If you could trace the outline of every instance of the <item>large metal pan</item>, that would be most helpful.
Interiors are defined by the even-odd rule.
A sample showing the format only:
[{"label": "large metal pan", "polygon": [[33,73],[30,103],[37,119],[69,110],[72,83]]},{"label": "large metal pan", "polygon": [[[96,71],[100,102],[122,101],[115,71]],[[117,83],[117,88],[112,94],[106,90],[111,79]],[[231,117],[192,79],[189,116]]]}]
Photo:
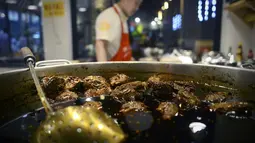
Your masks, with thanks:
[{"label": "large metal pan", "polygon": [[[69,75],[76,76],[97,75],[101,75],[107,77],[109,77],[116,73],[125,73],[132,76],[145,80],[150,76],[156,73],[165,73],[172,74],[174,78],[184,79],[189,79],[193,80],[210,85],[220,85],[231,88],[237,91],[241,98],[247,100],[251,100],[255,101],[255,71],[244,69],[216,66],[194,65],[176,64],[152,62],[110,62],[106,63],[85,63],[77,64],[57,65],[41,67],[36,68],[36,71],[39,77],[42,77],[52,75]],[[31,77],[29,73],[28,69],[19,70],[0,74],[0,89],[1,93],[0,100],[0,110],[1,114],[0,121],[0,125],[2,125],[8,121],[25,113],[30,112],[42,106],[36,94],[36,91]]]}]

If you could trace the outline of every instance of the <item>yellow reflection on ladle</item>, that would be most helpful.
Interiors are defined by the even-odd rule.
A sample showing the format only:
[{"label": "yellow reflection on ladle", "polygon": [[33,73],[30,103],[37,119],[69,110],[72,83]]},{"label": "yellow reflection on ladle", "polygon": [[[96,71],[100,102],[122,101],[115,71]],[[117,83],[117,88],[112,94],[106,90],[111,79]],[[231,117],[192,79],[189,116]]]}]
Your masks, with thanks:
[{"label": "yellow reflection on ladle", "polygon": [[77,112],[73,112],[72,115],[73,119],[76,121],[81,119],[78,113]]},{"label": "yellow reflection on ladle", "polygon": [[41,125],[38,130],[36,134],[36,141],[34,142],[41,143],[46,143],[57,142],[66,143],[70,142],[77,143],[75,142],[84,143],[96,142],[99,143],[118,143],[122,142],[125,138],[125,136],[123,132],[115,122],[107,115],[101,111],[89,107],[85,108],[79,107],[67,107],[69,108],[62,109],[53,114],[46,119]]}]

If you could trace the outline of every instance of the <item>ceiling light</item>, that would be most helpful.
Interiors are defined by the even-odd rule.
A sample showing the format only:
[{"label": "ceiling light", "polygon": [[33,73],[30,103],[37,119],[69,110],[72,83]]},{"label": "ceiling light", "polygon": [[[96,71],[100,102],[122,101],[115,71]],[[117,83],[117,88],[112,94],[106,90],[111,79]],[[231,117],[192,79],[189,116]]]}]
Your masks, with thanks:
[{"label": "ceiling light", "polygon": [[5,18],[6,15],[4,13],[0,13],[0,16],[1,18]]},{"label": "ceiling light", "polygon": [[216,6],[213,6],[212,9],[213,12],[217,11],[216,10]]},{"label": "ceiling light", "polygon": [[81,7],[79,9],[80,12],[86,12],[87,10],[87,8]]},{"label": "ceiling light", "polygon": [[28,8],[30,10],[37,10],[38,7],[35,5],[29,5]]},{"label": "ceiling light", "polygon": [[206,0],[205,5],[209,6],[207,5],[209,5],[209,1],[207,0]]},{"label": "ceiling light", "polygon": [[163,23],[161,21],[157,21],[157,24],[160,25]]},{"label": "ceiling light", "polygon": [[217,4],[217,1],[216,0],[212,0],[212,4],[215,5]]},{"label": "ceiling light", "polygon": [[18,2],[15,0],[6,0],[6,3],[11,4],[16,4]]},{"label": "ceiling light", "polygon": [[204,19],[206,22],[208,20],[208,16],[205,16]]},{"label": "ceiling light", "polygon": [[210,13],[207,11],[205,11],[204,14],[207,15]]},{"label": "ceiling light", "polygon": [[154,21],[152,21],[151,24],[152,26],[156,26],[157,23]]},{"label": "ceiling light", "polygon": [[179,29],[181,29],[182,25],[182,18],[181,14],[179,14],[175,15],[172,19],[172,27],[173,31],[175,31]]},{"label": "ceiling light", "polygon": [[212,14],[212,18],[215,18],[216,17],[216,13],[213,12]]},{"label": "ceiling light", "polygon": [[163,5],[161,8],[164,12],[165,8]]},{"label": "ceiling light", "polygon": [[159,11],[158,14],[158,20],[162,20],[163,19],[163,15],[162,11]]},{"label": "ceiling light", "polygon": [[202,5],[202,1],[200,0],[198,1],[198,5]]},{"label": "ceiling light", "polygon": [[202,10],[198,10],[198,14],[202,14]]},{"label": "ceiling light", "polygon": [[168,2],[164,2],[164,8],[167,10],[169,7],[169,3]]},{"label": "ceiling light", "polygon": [[136,17],[135,20],[136,23],[140,23],[140,18],[138,17]]}]

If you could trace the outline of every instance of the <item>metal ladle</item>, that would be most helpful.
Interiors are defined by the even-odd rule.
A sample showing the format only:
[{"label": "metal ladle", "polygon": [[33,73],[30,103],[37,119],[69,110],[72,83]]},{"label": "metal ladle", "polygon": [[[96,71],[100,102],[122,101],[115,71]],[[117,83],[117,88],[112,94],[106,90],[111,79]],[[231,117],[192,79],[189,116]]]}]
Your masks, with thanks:
[{"label": "metal ladle", "polygon": [[41,101],[45,109],[47,115],[46,119],[42,122],[36,132],[34,138],[33,136],[32,142],[37,143],[71,143],[69,142],[76,143],[119,143],[124,141],[125,135],[120,127],[114,122],[112,118],[111,118],[103,112],[96,109],[87,107],[79,106],[73,106],[62,109],[55,111],[54,112],[47,100],[40,84],[34,68],[35,62],[35,58],[33,54],[29,48],[26,47],[21,49],[22,54],[24,58],[26,64],[28,65]]}]

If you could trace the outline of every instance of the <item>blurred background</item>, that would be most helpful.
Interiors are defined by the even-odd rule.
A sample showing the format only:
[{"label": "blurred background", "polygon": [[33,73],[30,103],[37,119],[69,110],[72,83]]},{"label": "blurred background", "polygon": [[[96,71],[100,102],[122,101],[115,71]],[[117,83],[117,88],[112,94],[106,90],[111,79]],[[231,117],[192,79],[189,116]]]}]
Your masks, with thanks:
[{"label": "blurred background", "polygon": [[[228,66],[240,66],[243,64],[253,64],[253,51],[255,48],[255,30],[254,26],[255,16],[255,4],[254,0],[144,0],[139,10],[128,20],[130,35],[134,57],[138,61],[159,61],[192,64],[196,63],[207,64],[214,64]],[[75,62],[91,62],[96,61],[94,44],[95,42],[95,21],[98,14],[115,3],[115,0],[0,0],[0,72],[24,67],[23,60],[19,51],[23,47],[28,46],[34,53],[38,61],[58,59],[66,59]],[[55,14],[49,13],[49,7],[52,3],[59,5],[55,7]]]}]

